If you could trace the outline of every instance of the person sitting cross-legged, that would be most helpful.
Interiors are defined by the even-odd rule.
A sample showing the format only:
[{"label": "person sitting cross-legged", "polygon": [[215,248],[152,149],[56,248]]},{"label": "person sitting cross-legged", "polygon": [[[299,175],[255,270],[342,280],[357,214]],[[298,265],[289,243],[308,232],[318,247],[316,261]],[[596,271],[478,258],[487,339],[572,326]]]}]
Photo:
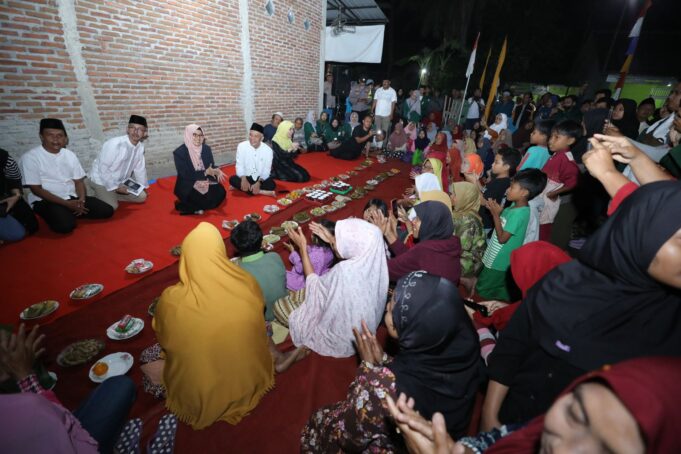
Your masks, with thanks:
[{"label": "person sitting cross-legged", "polygon": [[40,137],[42,145],[27,152],[21,157],[21,171],[23,178],[23,185],[30,189],[28,200],[35,212],[45,220],[51,230],[57,233],[69,233],[75,229],[77,218],[100,219],[110,218],[114,212],[112,207],[99,199],[87,196],[84,182],[86,175],[76,155],[71,151],[65,148],[68,142],[68,137],[62,121],[58,119],[47,118],[40,121]]},{"label": "person sitting cross-legged", "polygon": [[229,179],[230,186],[235,189],[254,195],[262,195],[275,196],[275,189],[276,185],[271,176],[272,163],[273,159],[273,151],[267,144],[263,143],[263,127],[257,123],[253,123],[250,128],[248,140],[242,142],[238,145],[236,155],[236,174]]}]

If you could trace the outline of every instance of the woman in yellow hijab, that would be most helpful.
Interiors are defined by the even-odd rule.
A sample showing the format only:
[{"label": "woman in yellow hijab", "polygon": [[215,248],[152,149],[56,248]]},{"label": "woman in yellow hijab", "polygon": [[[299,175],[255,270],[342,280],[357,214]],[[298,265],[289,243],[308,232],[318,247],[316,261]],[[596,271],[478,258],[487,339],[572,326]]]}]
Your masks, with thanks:
[{"label": "woman in yellow hijab", "polygon": [[303,167],[295,163],[294,159],[298,154],[301,148],[300,144],[291,141],[295,130],[293,123],[289,121],[282,121],[279,125],[272,141],[273,160],[272,167],[272,175],[274,179],[285,181],[300,182],[306,182],[310,180],[310,175]]},{"label": "woman in yellow hijab", "polygon": [[166,407],[180,419],[196,429],[202,429],[219,420],[235,425],[257,405],[262,396],[274,385],[274,363],[268,347],[268,339],[264,316],[264,298],[253,276],[229,261],[222,237],[215,226],[202,221],[183,241],[179,269],[180,282],[166,289],[158,302],[152,325],[165,358],[161,380],[166,389]]},{"label": "woman in yellow hijab", "polygon": [[431,165],[424,164],[424,168],[428,167],[432,168],[432,172],[437,178],[440,184],[440,186],[443,190],[447,190],[445,186],[443,186],[442,175],[443,164],[441,160],[436,158],[429,158],[425,161]]}]

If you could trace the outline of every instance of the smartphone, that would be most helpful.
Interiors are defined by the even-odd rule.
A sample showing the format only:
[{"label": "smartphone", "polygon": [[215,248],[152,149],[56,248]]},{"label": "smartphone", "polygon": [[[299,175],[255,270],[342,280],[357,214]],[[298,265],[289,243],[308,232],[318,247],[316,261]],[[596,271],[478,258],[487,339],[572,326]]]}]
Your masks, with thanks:
[{"label": "smartphone", "polygon": [[484,317],[489,317],[489,313],[487,307],[483,305],[474,302],[473,300],[469,299],[464,299],[464,304],[470,308],[476,311],[481,313]]},{"label": "smartphone", "polygon": [[614,110],[614,106],[609,109],[608,115],[605,121],[604,120],[603,132],[604,134],[607,128],[611,123],[612,118]]},{"label": "smartphone", "polygon": [[398,203],[398,199],[392,199],[390,203],[391,203],[391,209],[393,214],[397,219],[398,215],[398,209],[399,207]]}]

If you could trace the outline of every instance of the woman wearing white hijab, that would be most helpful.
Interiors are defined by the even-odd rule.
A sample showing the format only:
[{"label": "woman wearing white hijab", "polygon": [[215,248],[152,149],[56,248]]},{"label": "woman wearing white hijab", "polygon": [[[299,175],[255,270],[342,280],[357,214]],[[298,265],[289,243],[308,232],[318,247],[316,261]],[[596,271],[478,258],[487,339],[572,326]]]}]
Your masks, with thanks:
[{"label": "woman wearing white hijab", "polygon": [[[352,218],[336,222],[334,235],[316,223],[311,224],[311,230],[334,248],[341,261],[322,276],[315,274],[311,266],[305,268],[305,256],[303,262],[306,276],[305,301],[291,313],[288,320],[291,338],[296,346],[304,346],[324,356],[347,357],[355,354],[352,329],[364,321],[372,332],[376,329],[382,318],[386,303],[389,278],[385,249],[382,232],[375,226],[363,220]],[[301,252],[301,256],[305,255],[307,243],[301,229],[289,232],[290,238],[295,242]]]},{"label": "woman wearing white hijab", "polygon": [[502,130],[508,129],[508,119],[507,115],[503,113],[500,113],[496,115],[494,124],[490,126],[484,125],[486,129],[483,138],[490,140],[492,142],[496,140]]}]

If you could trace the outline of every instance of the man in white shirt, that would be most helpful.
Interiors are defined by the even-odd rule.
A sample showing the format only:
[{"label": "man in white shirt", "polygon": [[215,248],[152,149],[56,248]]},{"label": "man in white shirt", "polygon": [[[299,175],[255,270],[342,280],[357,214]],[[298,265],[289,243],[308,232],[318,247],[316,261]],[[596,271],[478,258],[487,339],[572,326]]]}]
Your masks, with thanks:
[{"label": "man in white shirt", "polygon": [[679,108],[681,104],[681,82],[678,82],[671,91],[667,99],[666,104],[667,108],[672,114],[665,118],[658,121],[643,131],[649,137],[639,137],[646,143],[650,145],[664,144],[668,145],[669,141],[668,137],[675,118],[675,113]]},{"label": "man in white shirt", "polygon": [[131,115],[127,129],[128,134],[110,139],[103,144],[101,152],[94,162],[87,183],[88,194],[101,200],[112,206],[116,211],[119,201],[138,203],[143,203],[146,199],[147,195],[144,190],[137,195],[133,194],[124,182],[131,180],[143,188],[148,188],[143,139],[147,137],[147,122],[145,118],[137,115]]},{"label": "man in white shirt", "polygon": [[388,137],[388,135],[397,100],[397,95],[395,90],[390,85],[391,81],[385,78],[382,82],[382,86],[375,91],[372,108],[375,118],[374,118],[377,131],[383,131],[384,137]]},{"label": "man in white shirt", "polygon": [[465,125],[465,130],[472,130],[475,123],[479,122],[483,113],[484,113],[485,103],[481,96],[482,96],[480,88],[474,90],[472,97],[468,99],[468,110]]},{"label": "man in white shirt", "polygon": [[84,181],[86,175],[76,155],[65,147],[67,143],[67,136],[62,120],[47,118],[40,121],[40,137],[42,145],[27,152],[21,157],[21,169],[24,185],[30,189],[28,200],[37,214],[41,216],[52,230],[58,233],[70,233],[76,226],[76,218],[101,219],[110,218],[114,212],[112,207],[96,198],[87,196]]},{"label": "man in white shirt", "polygon": [[240,143],[237,148],[236,159],[236,175],[232,176],[229,181],[232,188],[255,195],[259,195],[276,196],[274,179],[270,176],[273,158],[273,151],[267,144],[263,143],[264,129],[259,123],[253,123],[249,132],[249,139]]}]

